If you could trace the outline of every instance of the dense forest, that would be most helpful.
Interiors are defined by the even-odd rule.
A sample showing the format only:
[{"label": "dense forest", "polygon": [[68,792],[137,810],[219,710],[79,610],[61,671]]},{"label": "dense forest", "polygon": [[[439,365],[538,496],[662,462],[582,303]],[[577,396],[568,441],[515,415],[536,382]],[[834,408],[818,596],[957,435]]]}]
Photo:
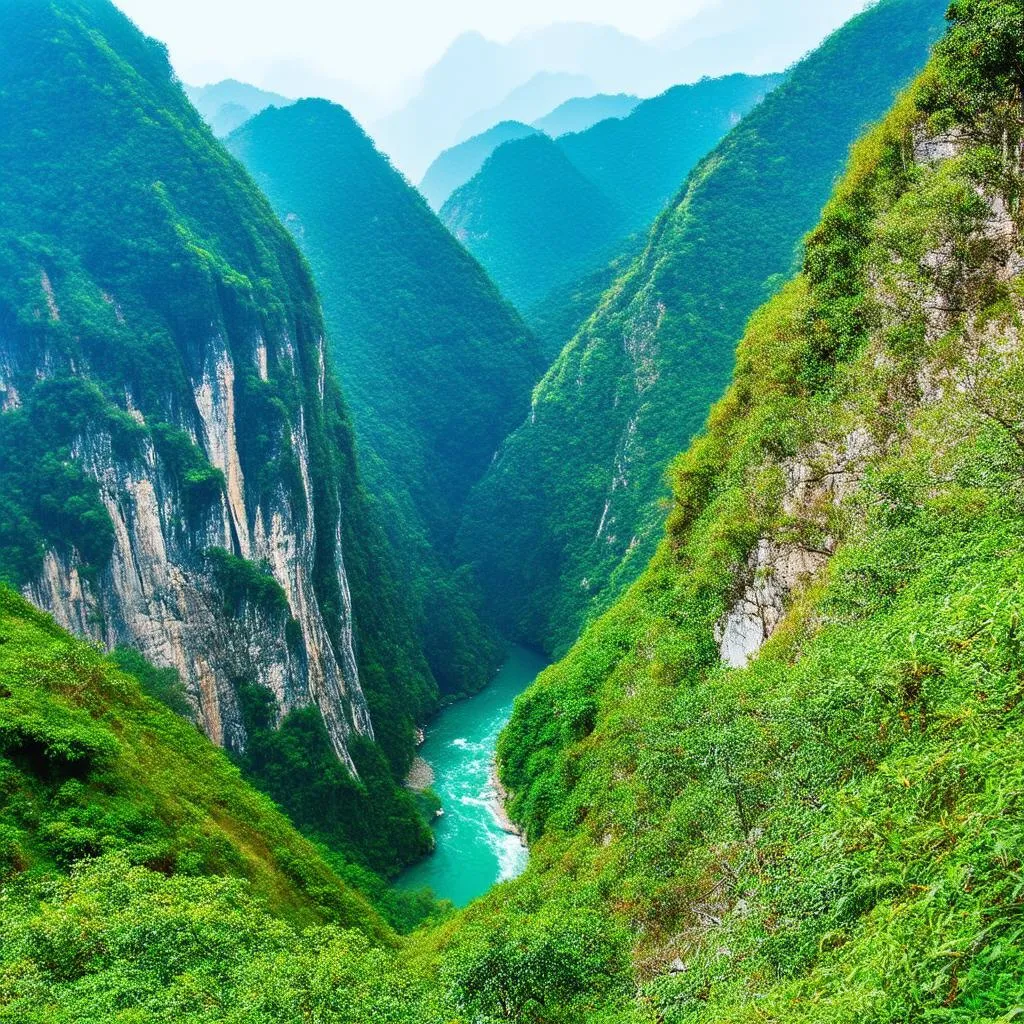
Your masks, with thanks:
[{"label": "dense forest", "polygon": [[[475,174],[451,193],[440,210],[441,219],[488,271],[505,295],[524,313],[619,256],[629,233],[646,229],[695,164],[754,106],[778,83],[780,76],[734,75],[678,87],[641,103],[625,119],[606,119],[582,132],[550,141],[546,135],[533,135],[496,144],[499,137],[481,136],[472,141],[474,153],[494,142],[493,151]],[[457,148],[441,158],[465,160],[464,150]]]},{"label": "dense forest", "polygon": [[506,142],[536,134],[537,129],[517,121],[502,121],[485,131],[443,151],[430,165],[418,187],[433,209],[438,212],[451,194],[458,188],[474,177],[494,151]]},{"label": "dense forest", "polygon": [[[0,203],[4,211],[0,241],[0,370],[7,394],[0,420],[0,579],[23,588],[98,643],[135,647],[179,669],[187,682],[190,712],[212,737],[241,754],[247,743],[245,688],[272,691],[275,725],[284,721],[289,750],[267,752],[262,766],[246,760],[262,783],[308,734],[314,763],[325,745],[360,771],[362,781],[339,783],[338,803],[314,827],[353,837],[360,862],[388,873],[431,847],[431,837],[410,796],[399,784],[413,756],[414,726],[433,708],[438,691],[416,635],[399,568],[357,469],[351,425],[332,373],[321,364],[324,327],[314,284],[293,241],[251,179],[215,140],[172,77],[165,50],[101,0],[43,3],[6,1],[0,51]],[[313,707],[316,729],[301,731],[288,715]],[[287,787],[274,793],[291,811],[306,797]],[[217,665],[205,667],[209,644],[222,645]],[[293,530],[286,548],[275,536]]]},{"label": "dense forest", "polygon": [[332,346],[331,355],[352,416],[363,473],[397,555],[420,625],[421,642],[434,676],[445,692],[473,692],[491,677],[499,659],[496,640],[476,616],[469,574],[456,575],[449,551],[465,497],[486,468],[503,438],[527,412],[530,390],[543,369],[537,341],[472,258],[445,231],[417,193],[393,169],[343,107],[309,99],[286,109],[271,109],[248,123],[227,141],[228,148],[244,162],[304,251],[318,284]]},{"label": "dense forest", "polygon": [[[413,729],[438,701],[418,587],[450,578],[474,618],[472,583],[446,550],[472,471],[437,477],[439,493],[387,523],[387,503],[415,493],[416,466],[387,463],[359,362],[374,343],[405,403],[431,399],[450,423],[463,398],[469,433],[483,430],[478,400],[513,418],[538,341],[341,108],[319,101],[262,113],[232,143],[258,174],[254,181],[189,105],[165,52],[106,0],[0,0],[0,752],[0,1020],[18,1024],[710,1024],[1010,1024],[1024,1009],[1024,640],[1024,1],[955,0],[945,13],[930,0],[879,0],[814,51],[695,168],[639,250],[574,282],[537,315],[552,336],[595,306],[533,394],[533,411],[498,452],[461,536],[488,597],[479,636],[495,625],[565,653],[519,698],[496,751],[506,810],[530,844],[526,869],[461,910],[385,881],[430,844],[430,797],[399,785],[413,756]],[[393,428],[398,451],[427,451],[436,423],[407,408]],[[435,358],[462,382],[434,396],[411,368]],[[403,250],[366,211],[393,211],[421,247]],[[356,253],[383,275],[375,305]],[[373,318],[405,304],[392,330],[373,335]],[[363,169],[361,184],[328,175],[349,162]],[[314,221],[336,215],[350,247]],[[429,250],[436,276],[402,261]],[[418,528],[428,562],[407,567]],[[456,396],[479,371],[488,394]],[[320,137],[325,163],[305,159]],[[352,371],[351,415],[341,392]]]},{"label": "dense forest", "polygon": [[564,652],[589,617],[605,608],[642,572],[658,543],[669,495],[663,476],[670,461],[700,427],[731,373],[736,337],[758,304],[780,287],[797,256],[801,237],[813,226],[854,139],[866,124],[884,113],[896,93],[920,66],[942,23],[944,0],[884,0],[847,24],[807,58],[702,161],[651,230],[643,253],[606,291],[535,390],[531,416],[506,442],[467,510],[461,537],[463,557],[477,566],[493,614],[509,633],[553,652]]}]

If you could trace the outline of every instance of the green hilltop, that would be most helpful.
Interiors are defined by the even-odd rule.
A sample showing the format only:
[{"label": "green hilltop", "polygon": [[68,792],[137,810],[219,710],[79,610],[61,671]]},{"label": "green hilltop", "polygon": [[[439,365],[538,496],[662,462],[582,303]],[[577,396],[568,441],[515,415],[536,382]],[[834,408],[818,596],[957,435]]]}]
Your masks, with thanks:
[{"label": "green hilltop", "polygon": [[897,91],[921,67],[942,23],[944,0],[884,0],[851,21],[811,54],[699,164],[675,199],[654,224],[643,252],[600,298],[595,309],[535,389],[531,415],[507,441],[467,509],[460,538],[463,557],[476,566],[492,613],[509,633],[556,653],[564,651],[588,619],[602,610],[644,569],[658,543],[669,495],[663,479],[667,465],[697,431],[730,378],[735,344],[749,315],[780,286],[797,256],[802,235],[813,227],[851,145],[865,125],[885,112]]},{"label": "green hilltop", "polygon": [[453,574],[450,547],[466,496],[487,467],[500,443],[528,411],[530,390],[543,369],[536,340],[473,259],[447,233],[410,185],[393,169],[343,107],[311,99],[288,108],[265,111],[231,136],[226,145],[246,165],[302,248],[317,281],[329,334],[335,341],[330,353],[353,420],[361,467],[407,578],[432,673],[446,692],[473,692],[490,679],[497,662],[497,644],[476,617],[467,578]]}]

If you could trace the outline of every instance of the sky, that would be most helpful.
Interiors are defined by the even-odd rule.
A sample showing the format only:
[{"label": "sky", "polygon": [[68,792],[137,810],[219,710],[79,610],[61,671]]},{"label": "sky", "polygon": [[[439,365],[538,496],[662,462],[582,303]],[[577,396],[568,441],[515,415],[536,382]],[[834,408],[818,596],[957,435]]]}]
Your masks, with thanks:
[{"label": "sky", "polygon": [[654,37],[706,4],[707,0],[457,0],[168,0],[114,0],[145,32],[167,43],[177,71],[184,81],[200,85],[226,77],[239,77],[259,84],[268,67],[277,61],[296,61],[380,95],[396,94],[439,58],[449,43],[462,32],[475,30],[492,39],[505,42],[523,30],[562,21],[582,21],[612,25],[627,33],[644,38]]}]

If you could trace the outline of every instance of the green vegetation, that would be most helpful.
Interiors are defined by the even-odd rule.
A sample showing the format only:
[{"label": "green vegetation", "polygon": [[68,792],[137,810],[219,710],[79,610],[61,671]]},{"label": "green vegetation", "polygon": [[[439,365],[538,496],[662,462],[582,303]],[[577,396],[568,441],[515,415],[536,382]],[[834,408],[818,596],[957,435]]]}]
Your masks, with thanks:
[{"label": "green vegetation", "polygon": [[615,203],[579,171],[552,140],[540,133],[501,145],[487,160],[478,175],[447,198],[439,216],[455,237],[482,263],[500,290],[521,310],[543,298],[553,288],[577,278],[608,258],[625,231],[622,215]]},{"label": "green vegetation", "polygon": [[221,548],[211,548],[206,553],[219,591],[223,596],[226,608],[236,614],[246,601],[261,606],[274,613],[286,613],[289,607],[287,597],[283,588],[273,576],[268,566],[260,565],[236,556]]},{"label": "green vegetation", "polygon": [[486,131],[445,150],[431,163],[418,187],[433,210],[439,211],[452,193],[473,178],[495,150],[506,142],[536,134],[536,129],[517,121],[502,121]]},{"label": "green vegetation", "polygon": [[[31,887],[85,858],[114,855],[134,865],[165,874],[224,875],[246,880],[247,888],[276,914],[304,925],[332,919],[380,938],[388,933],[363,900],[340,885],[317,851],[266,798],[252,791],[229,760],[190,723],[144,695],[139,682],[120,668],[139,669],[141,660],[131,652],[120,652],[111,660],[69,636],[7,588],[0,588],[0,828],[3,839],[2,873],[16,873]],[[141,662],[144,687],[151,689],[155,670]],[[158,684],[169,693],[167,679]]]},{"label": "green vegetation", "polygon": [[[992,111],[1019,108],[1019,76],[985,102],[963,103],[962,81],[988,60],[1011,74],[1024,55],[1021,5],[1000,33],[999,4],[978,0],[953,6],[954,28],[919,84],[856,149],[847,175],[807,243],[803,273],[754,318],[740,347],[733,385],[712,413],[706,432],[672,467],[673,501],[667,536],[642,578],[520,702],[500,747],[504,777],[532,843],[531,869],[517,890],[608,909],[626,927],[638,999],[635,1020],[672,1022],[1009,1021],[1024,1003],[1020,741],[1022,736],[1024,485],[1021,328],[1024,324],[1019,203],[1024,126]],[[777,550],[825,551],[817,577],[795,581],[773,636],[745,670],[721,665],[718,627],[746,587],[772,579],[772,566],[749,561],[766,543]],[[953,158],[930,163],[924,136],[952,129],[964,142]],[[502,916],[497,897],[474,912]],[[1016,220],[992,220],[1016,205]]]},{"label": "green vegetation", "polygon": [[[532,846],[529,870],[457,915],[424,906],[391,909],[409,923],[422,911],[430,926],[400,939],[192,727],[143,695],[135,682],[6,591],[0,591],[0,980],[0,1019],[35,1022],[180,1021],[466,1024],[756,1024],[1008,1024],[1024,1008],[1024,832],[1020,829],[1024,734],[1024,288],[1021,283],[1024,11],[1019,0],[958,0],[949,33],[922,76],[854,150],[847,172],[806,243],[801,272],[752,318],[738,350],[732,384],[695,442],[671,466],[672,506],[663,540],[646,572],[521,699],[500,745],[501,773]],[[744,668],[722,662],[722,627],[756,588],[780,617]],[[812,558],[808,572],[785,572],[789,555]]]},{"label": "green vegetation", "polygon": [[782,74],[755,76],[736,74],[674,87],[637,105],[627,118],[602,120],[587,130],[559,138],[559,146],[577,168],[617,204],[624,214],[627,231],[645,230],[672,199],[691,170],[738,122],[784,80]]},{"label": "green vegetation", "polygon": [[928,46],[941,30],[943,0],[883,0],[847,24],[807,58],[700,163],[672,205],[657,219],[642,256],[610,287],[536,389],[531,417],[508,439],[467,509],[461,532],[460,552],[475,566],[489,607],[506,632],[555,653],[566,650],[586,622],[608,607],[646,567],[660,538],[669,493],[663,475],[672,458],[693,436],[730,379],[736,341],[748,316],[781,285],[798,252],[801,236],[813,227],[852,143],[866,123],[886,112],[896,92],[925,62]]},{"label": "green vegetation", "polygon": [[354,737],[350,751],[361,777],[355,781],[336,756],[319,711],[314,708],[293,709],[278,725],[275,698],[265,687],[242,683],[238,684],[248,740],[246,749],[234,758],[258,787],[287,809],[292,821],[308,835],[351,862],[389,876],[433,849],[432,833],[419,813],[412,794],[404,789],[395,794],[387,762],[376,744]]},{"label": "green vegetation", "polygon": [[482,475],[502,439],[526,413],[530,390],[543,369],[534,338],[479,268],[438,223],[421,198],[387,162],[344,108],[322,101],[303,101],[288,109],[266,111],[228,139],[229,148],[246,164],[295,235],[318,280],[330,333],[337,341],[331,352],[353,419],[363,473],[403,568],[403,577],[418,620],[418,633],[433,674],[445,692],[474,692],[492,675],[500,654],[494,638],[477,618],[471,577],[453,572],[449,555],[450,543],[469,489]]},{"label": "green vegetation", "polygon": [[[160,44],[144,37],[113,5],[102,0],[0,0],[0,208],[0,366],[5,398],[0,427],[0,578],[22,587],[38,574],[46,551],[78,566],[101,614],[114,589],[106,571],[115,535],[107,508],[122,505],[121,482],[149,475],[166,518],[164,544],[183,576],[220,579],[226,628],[246,598],[270,608],[301,657],[305,640],[290,618],[281,585],[234,550],[206,553],[221,531],[223,476],[211,463],[197,391],[221,386],[216,367],[230,359],[233,393],[210,398],[223,406],[232,398],[248,528],[291,505],[291,529],[305,529],[307,512],[316,538],[311,572],[316,601],[333,644],[341,650],[345,602],[338,570],[339,540],[350,587],[360,674],[380,748],[365,755],[368,774],[347,805],[354,826],[372,814],[392,824],[394,850],[420,849],[424,826],[400,784],[413,755],[414,726],[434,707],[438,689],[416,639],[415,614],[382,527],[357,471],[352,430],[332,371],[320,374],[324,325],[314,284],[299,250],[245,170],[220,146],[184,96]],[[308,459],[309,496],[301,478],[299,455]],[[306,758],[314,764],[321,751],[314,735]],[[276,792],[287,808],[298,793]]]},{"label": "green vegetation", "polygon": [[628,233],[646,229],[700,158],[781,79],[777,76],[735,75],[674,88],[639,105],[628,118],[605,120],[587,130],[552,141],[539,133],[496,147],[475,177],[450,195],[439,213],[446,225],[482,263],[501,289],[522,312],[560,291],[619,255]]}]

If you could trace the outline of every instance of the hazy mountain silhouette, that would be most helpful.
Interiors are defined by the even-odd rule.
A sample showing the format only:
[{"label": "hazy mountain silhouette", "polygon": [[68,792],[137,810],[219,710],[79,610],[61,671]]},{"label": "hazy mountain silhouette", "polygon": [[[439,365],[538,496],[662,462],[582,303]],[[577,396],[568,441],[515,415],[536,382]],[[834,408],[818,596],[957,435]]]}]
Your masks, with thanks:
[{"label": "hazy mountain silhouette", "polygon": [[555,138],[570,133],[581,132],[604,120],[611,118],[623,118],[629,115],[640,102],[640,98],[634,95],[621,93],[613,95],[602,94],[586,97],[579,96],[569,99],[542,117],[531,122],[532,126]]}]

